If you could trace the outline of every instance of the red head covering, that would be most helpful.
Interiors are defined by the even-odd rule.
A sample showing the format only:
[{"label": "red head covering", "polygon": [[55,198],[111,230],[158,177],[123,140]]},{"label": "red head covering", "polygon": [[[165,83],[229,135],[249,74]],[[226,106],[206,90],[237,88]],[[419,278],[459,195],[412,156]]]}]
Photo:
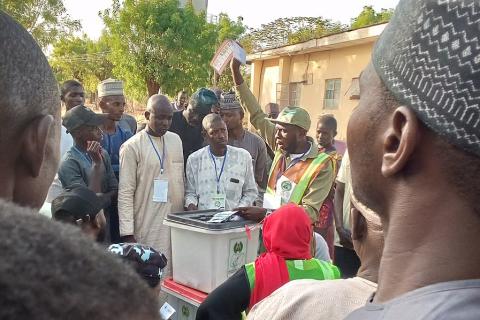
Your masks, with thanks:
[{"label": "red head covering", "polygon": [[277,289],[289,281],[288,271],[285,260],[298,260],[311,259],[310,243],[313,235],[312,224],[305,210],[301,207],[294,204],[287,204],[277,210],[265,219],[263,226],[263,239],[267,252],[258,257],[255,262],[255,283],[253,292],[251,293],[250,308]]}]

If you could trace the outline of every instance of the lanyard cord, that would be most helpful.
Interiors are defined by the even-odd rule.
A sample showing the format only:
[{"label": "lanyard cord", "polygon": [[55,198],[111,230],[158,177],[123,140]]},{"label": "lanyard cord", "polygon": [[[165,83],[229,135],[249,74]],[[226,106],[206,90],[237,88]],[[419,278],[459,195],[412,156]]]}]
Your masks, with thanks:
[{"label": "lanyard cord", "polygon": [[[310,148],[306,151],[300,156],[292,160],[288,166],[283,170],[279,170],[279,171],[277,174],[276,180],[277,182],[286,171],[291,168],[299,162],[300,162],[303,157],[311,150],[312,145],[310,143]],[[282,158],[280,159],[282,168],[285,167],[286,163],[286,159],[285,155],[282,155]]]},{"label": "lanyard cord", "polygon": [[152,139],[148,133],[147,134],[147,135],[156,154],[160,162],[161,168],[161,174],[163,174],[164,170],[165,151],[165,147],[164,136],[162,136],[162,144],[163,146],[162,157],[161,157],[154,144]]},{"label": "lanyard cord", "polygon": [[228,148],[226,149],[224,158],[222,164],[221,169],[219,174],[217,174],[217,168],[215,158],[211,151],[210,145],[209,147],[209,152],[215,168],[215,174],[217,185],[217,194],[221,193],[220,192],[220,180],[224,170],[224,166],[226,161]]}]

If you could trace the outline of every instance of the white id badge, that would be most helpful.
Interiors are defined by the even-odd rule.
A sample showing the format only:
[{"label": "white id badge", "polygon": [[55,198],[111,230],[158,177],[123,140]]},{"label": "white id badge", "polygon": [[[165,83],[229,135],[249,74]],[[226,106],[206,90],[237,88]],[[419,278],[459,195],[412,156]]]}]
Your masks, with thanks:
[{"label": "white id badge", "polygon": [[263,203],[263,208],[268,209],[276,210],[277,209],[281,206],[281,197],[277,195],[274,195],[267,193],[264,194]]},{"label": "white id badge", "polygon": [[225,209],[226,199],[226,195],[224,194],[217,194],[211,197],[211,203],[210,207],[213,209]]},{"label": "white id badge", "polygon": [[160,316],[162,320],[166,320],[171,319],[172,316],[176,311],[171,305],[166,302],[165,302],[161,308],[160,311]]},{"label": "white id badge", "polygon": [[165,179],[160,178],[156,178],[155,180],[154,178],[154,189],[153,200],[154,202],[165,203],[168,201],[168,181]]}]

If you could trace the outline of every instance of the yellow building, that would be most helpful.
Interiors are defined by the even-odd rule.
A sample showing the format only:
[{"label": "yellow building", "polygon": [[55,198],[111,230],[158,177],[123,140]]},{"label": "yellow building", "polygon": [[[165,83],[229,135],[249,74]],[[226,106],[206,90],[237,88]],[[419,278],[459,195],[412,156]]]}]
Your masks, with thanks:
[{"label": "yellow building", "polygon": [[307,109],[311,116],[313,124],[309,134],[314,136],[316,121],[321,114],[333,114],[336,118],[339,126],[337,139],[345,140],[347,123],[353,108],[357,105],[359,97],[358,78],[361,72],[370,61],[373,45],[387,24],[380,24],[328,36],[293,45],[268,50],[249,55],[246,59],[251,62],[251,80],[250,87],[262,107],[270,102],[276,102],[282,107],[289,105],[301,106]]}]

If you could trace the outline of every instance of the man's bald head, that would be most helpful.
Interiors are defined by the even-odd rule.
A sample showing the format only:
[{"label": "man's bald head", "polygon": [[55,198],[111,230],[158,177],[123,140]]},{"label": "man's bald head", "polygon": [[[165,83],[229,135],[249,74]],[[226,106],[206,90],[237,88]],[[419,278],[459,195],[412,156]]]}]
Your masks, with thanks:
[{"label": "man's bald head", "polygon": [[221,116],[215,113],[213,113],[204,117],[203,121],[202,122],[202,126],[204,130],[208,130],[212,125],[212,124],[219,123],[224,123],[224,122]]},{"label": "man's bald head", "polygon": [[4,198],[26,206],[39,207],[44,200],[57,168],[59,159],[60,107],[60,96],[56,80],[45,56],[31,35],[20,25],[5,13],[0,10],[0,113],[0,149],[0,180],[4,184],[0,193],[0,198]]},{"label": "man's bald head", "polygon": [[154,136],[163,136],[167,131],[170,127],[172,121],[173,113],[173,107],[167,97],[163,95],[159,94],[155,94],[150,97],[147,103],[147,109],[145,112],[145,117],[147,121],[147,133]]},{"label": "man's bald head", "polygon": [[267,103],[265,107],[265,112],[269,118],[275,119],[278,117],[280,110],[279,105],[276,103]]},{"label": "man's bald head", "polygon": [[173,108],[168,98],[164,95],[158,94],[156,94],[151,96],[148,100],[147,105],[147,111],[151,112],[157,110],[161,109],[170,110],[173,112]]}]

